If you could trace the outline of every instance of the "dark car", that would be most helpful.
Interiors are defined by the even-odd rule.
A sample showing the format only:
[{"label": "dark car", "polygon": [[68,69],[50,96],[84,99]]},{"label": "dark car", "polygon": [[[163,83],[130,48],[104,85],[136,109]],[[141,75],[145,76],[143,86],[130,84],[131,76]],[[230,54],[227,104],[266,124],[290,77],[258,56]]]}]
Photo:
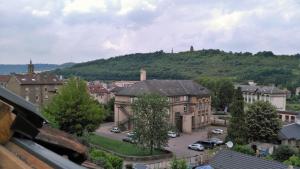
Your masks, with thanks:
[{"label": "dark car", "polygon": [[136,144],[138,142],[131,137],[126,137],[122,139],[122,141],[127,142],[132,144]]},{"label": "dark car", "polygon": [[207,149],[212,149],[217,145],[212,141],[197,141],[196,143],[203,145],[204,148]]}]

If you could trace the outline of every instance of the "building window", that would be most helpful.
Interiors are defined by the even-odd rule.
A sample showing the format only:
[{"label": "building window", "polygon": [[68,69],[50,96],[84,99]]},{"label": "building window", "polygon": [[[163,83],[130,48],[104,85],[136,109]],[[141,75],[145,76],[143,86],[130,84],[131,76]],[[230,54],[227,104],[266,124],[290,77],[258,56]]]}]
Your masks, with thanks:
[{"label": "building window", "polygon": [[184,101],[188,101],[188,96],[184,96]]},{"label": "building window", "polygon": [[282,119],[282,115],[279,115],[279,119],[281,120]]},{"label": "building window", "polygon": [[45,92],[49,91],[48,90],[47,87],[44,88]]},{"label": "building window", "polygon": [[27,86],[25,89],[26,92],[29,92],[29,88]]},{"label": "building window", "polygon": [[48,99],[48,95],[46,93],[45,98],[46,99]]},{"label": "building window", "polygon": [[29,101],[29,97],[28,94],[25,98],[26,101]]},{"label": "building window", "polygon": [[175,102],[179,102],[180,100],[180,96],[176,96],[175,98]]},{"label": "building window", "polygon": [[36,96],[35,99],[37,103],[39,100],[39,96]]},{"label": "building window", "polygon": [[291,116],[291,122],[295,122],[295,116]]},{"label": "building window", "polygon": [[187,104],[185,104],[184,107],[184,112],[187,112]]},{"label": "building window", "polygon": [[285,117],[285,121],[288,122],[289,120],[289,116],[287,114]]}]

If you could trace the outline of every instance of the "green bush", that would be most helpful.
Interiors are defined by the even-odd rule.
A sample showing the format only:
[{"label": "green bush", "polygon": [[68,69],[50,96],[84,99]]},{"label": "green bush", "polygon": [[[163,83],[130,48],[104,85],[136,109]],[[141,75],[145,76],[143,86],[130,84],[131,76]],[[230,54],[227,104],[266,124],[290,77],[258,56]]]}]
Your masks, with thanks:
[{"label": "green bush", "polygon": [[300,167],[300,157],[298,156],[292,155],[294,156],[292,156],[287,160],[284,161],[284,164],[289,165],[291,165]]},{"label": "green bush", "polygon": [[99,165],[105,168],[106,169],[122,169],[123,164],[123,160],[122,159],[118,157],[102,151],[97,149],[92,149],[89,154],[92,161],[98,165]]},{"label": "green bush", "polygon": [[292,156],[297,154],[296,150],[291,147],[287,145],[280,145],[279,147],[275,149],[273,154],[272,156],[274,159],[275,160],[282,162],[286,161],[287,160]]},{"label": "green bush", "polygon": [[234,146],[233,149],[235,151],[245,154],[251,155],[255,155],[255,151],[250,147],[247,145],[238,145],[238,144]]},{"label": "green bush", "polygon": [[175,158],[174,157],[171,163],[171,169],[188,169],[188,167],[185,160],[179,160]]}]

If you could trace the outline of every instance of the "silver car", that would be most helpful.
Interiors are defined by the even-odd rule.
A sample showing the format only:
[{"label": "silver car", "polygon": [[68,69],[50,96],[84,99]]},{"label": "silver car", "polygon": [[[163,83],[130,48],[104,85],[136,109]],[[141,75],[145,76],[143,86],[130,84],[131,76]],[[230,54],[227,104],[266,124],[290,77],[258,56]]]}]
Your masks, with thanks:
[{"label": "silver car", "polygon": [[203,151],[204,150],[204,146],[200,144],[192,144],[188,146],[188,149],[190,149],[198,151]]}]

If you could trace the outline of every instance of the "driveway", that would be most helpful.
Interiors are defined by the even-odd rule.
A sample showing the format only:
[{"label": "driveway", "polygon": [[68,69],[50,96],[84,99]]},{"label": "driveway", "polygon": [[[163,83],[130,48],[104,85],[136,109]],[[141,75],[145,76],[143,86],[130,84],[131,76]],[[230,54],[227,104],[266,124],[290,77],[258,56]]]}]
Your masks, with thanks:
[{"label": "driveway", "polygon": [[[215,128],[219,128],[224,129],[225,133],[221,135],[215,135],[212,137],[217,137],[223,139],[226,135],[226,128],[222,127],[209,126],[204,129],[199,130],[194,132],[190,134],[181,133],[180,137],[174,138],[170,138],[168,143],[168,147],[166,147],[166,149],[172,152],[179,158],[184,157],[188,157],[202,154],[205,152],[200,152],[192,150],[187,149],[188,145],[200,140],[207,140],[207,132]],[[97,129],[95,133],[102,136],[117,140],[121,140],[125,137],[127,132],[119,133],[114,133],[110,132],[110,130],[114,125],[114,123],[104,123]]]}]

